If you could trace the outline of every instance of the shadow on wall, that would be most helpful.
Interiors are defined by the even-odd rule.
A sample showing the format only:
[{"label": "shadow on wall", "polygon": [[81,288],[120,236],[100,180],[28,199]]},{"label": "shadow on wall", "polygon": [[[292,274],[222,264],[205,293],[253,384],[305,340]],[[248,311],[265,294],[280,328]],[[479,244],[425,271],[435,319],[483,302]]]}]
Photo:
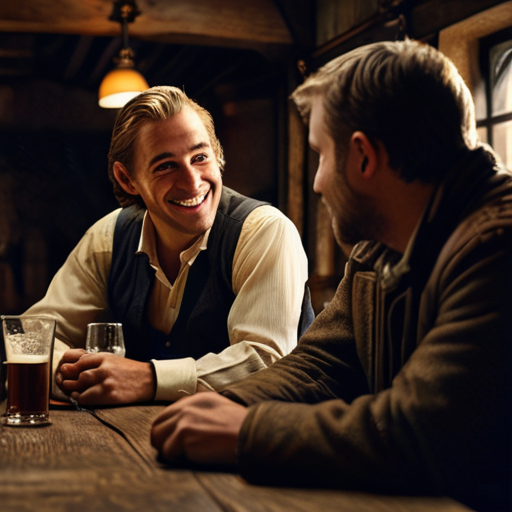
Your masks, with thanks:
[{"label": "shadow on wall", "polygon": [[118,206],[108,179],[106,158],[111,133],[68,133],[56,131],[20,132],[5,131],[0,133],[0,314],[18,314],[43,296],[50,280],[89,226],[101,217]]}]

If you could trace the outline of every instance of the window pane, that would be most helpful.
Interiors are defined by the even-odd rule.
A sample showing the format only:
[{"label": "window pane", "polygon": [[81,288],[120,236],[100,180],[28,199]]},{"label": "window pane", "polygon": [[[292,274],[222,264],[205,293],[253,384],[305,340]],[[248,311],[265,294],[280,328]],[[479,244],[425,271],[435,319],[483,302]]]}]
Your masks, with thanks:
[{"label": "window pane", "polygon": [[512,112],[512,41],[507,41],[491,48],[490,54],[491,72],[492,112],[493,116]]},{"label": "window pane", "polygon": [[478,127],[477,129],[477,133],[480,141],[484,143],[488,143],[488,137],[487,128],[485,127]]},{"label": "window pane", "polygon": [[506,167],[512,170],[512,121],[501,123],[493,126],[493,148],[498,153]]},{"label": "window pane", "polygon": [[476,120],[479,121],[488,118],[487,111],[486,82],[482,79],[480,83],[476,84],[471,90],[473,97],[475,108]]}]

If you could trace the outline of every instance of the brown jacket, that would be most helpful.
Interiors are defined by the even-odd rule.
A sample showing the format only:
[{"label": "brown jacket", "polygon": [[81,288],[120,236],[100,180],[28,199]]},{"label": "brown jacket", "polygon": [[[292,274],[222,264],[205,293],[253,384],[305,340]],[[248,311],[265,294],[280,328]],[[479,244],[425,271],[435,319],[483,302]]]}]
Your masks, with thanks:
[{"label": "brown jacket", "polygon": [[239,463],[241,474],[250,481],[284,485],[332,486],[394,493],[447,494],[473,505],[490,504],[494,496],[503,503],[510,485],[511,432],[512,316],[512,177],[496,171],[489,154],[481,148],[465,156],[438,189],[403,257],[378,242],[364,242],[355,247],[334,299],[318,317],[289,356],[223,392],[232,399],[251,406],[239,440]]}]

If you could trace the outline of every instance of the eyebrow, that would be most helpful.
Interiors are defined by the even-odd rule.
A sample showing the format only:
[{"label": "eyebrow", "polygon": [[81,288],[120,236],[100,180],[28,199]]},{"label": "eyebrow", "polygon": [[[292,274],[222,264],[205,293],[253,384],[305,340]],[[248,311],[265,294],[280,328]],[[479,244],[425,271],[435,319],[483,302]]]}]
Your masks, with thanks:
[{"label": "eyebrow", "polygon": [[[152,158],[149,164],[151,166],[157,162],[164,159],[169,158],[171,158],[177,156],[173,153],[169,152],[164,152],[159,154]],[[191,152],[207,147],[210,147],[210,144],[206,142],[200,142],[190,147],[188,151]]]}]

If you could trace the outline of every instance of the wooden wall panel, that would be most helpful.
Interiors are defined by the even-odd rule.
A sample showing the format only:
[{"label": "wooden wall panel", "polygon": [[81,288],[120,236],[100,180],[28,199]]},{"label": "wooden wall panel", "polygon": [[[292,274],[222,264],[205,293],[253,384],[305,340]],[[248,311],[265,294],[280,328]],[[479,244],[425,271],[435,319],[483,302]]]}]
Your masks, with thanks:
[{"label": "wooden wall panel", "polygon": [[502,2],[502,0],[424,0],[412,9],[410,32],[411,36],[418,39],[423,39],[449,26]]},{"label": "wooden wall panel", "polygon": [[439,39],[439,49],[452,60],[474,95],[478,92],[482,85],[482,79],[479,67],[479,39],[499,31],[512,25],[512,1],[508,1],[479,13],[453,25],[440,32]]},{"label": "wooden wall panel", "polygon": [[317,234],[315,274],[323,277],[336,275],[336,267],[334,259],[335,255],[335,239],[333,234],[330,216],[326,207],[322,201],[319,201],[317,208],[316,223]]},{"label": "wooden wall panel", "polygon": [[320,46],[348,31],[355,26],[365,21],[379,12],[379,0],[317,0],[317,26],[316,45]]},{"label": "wooden wall panel", "polygon": [[304,234],[304,210],[305,206],[304,201],[305,171],[305,150],[307,141],[306,138],[306,128],[296,108],[292,105],[289,109],[288,124],[288,132],[289,136],[288,145],[288,198],[287,215],[293,221],[301,236]]},{"label": "wooden wall panel", "polygon": [[222,104],[223,116],[219,117],[217,128],[219,139],[223,146],[226,163],[223,181],[226,185],[245,195],[269,202],[276,206],[278,201],[277,192],[277,142],[275,112],[276,110],[274,98],[255,98],[242,101],[230,101]]}]

